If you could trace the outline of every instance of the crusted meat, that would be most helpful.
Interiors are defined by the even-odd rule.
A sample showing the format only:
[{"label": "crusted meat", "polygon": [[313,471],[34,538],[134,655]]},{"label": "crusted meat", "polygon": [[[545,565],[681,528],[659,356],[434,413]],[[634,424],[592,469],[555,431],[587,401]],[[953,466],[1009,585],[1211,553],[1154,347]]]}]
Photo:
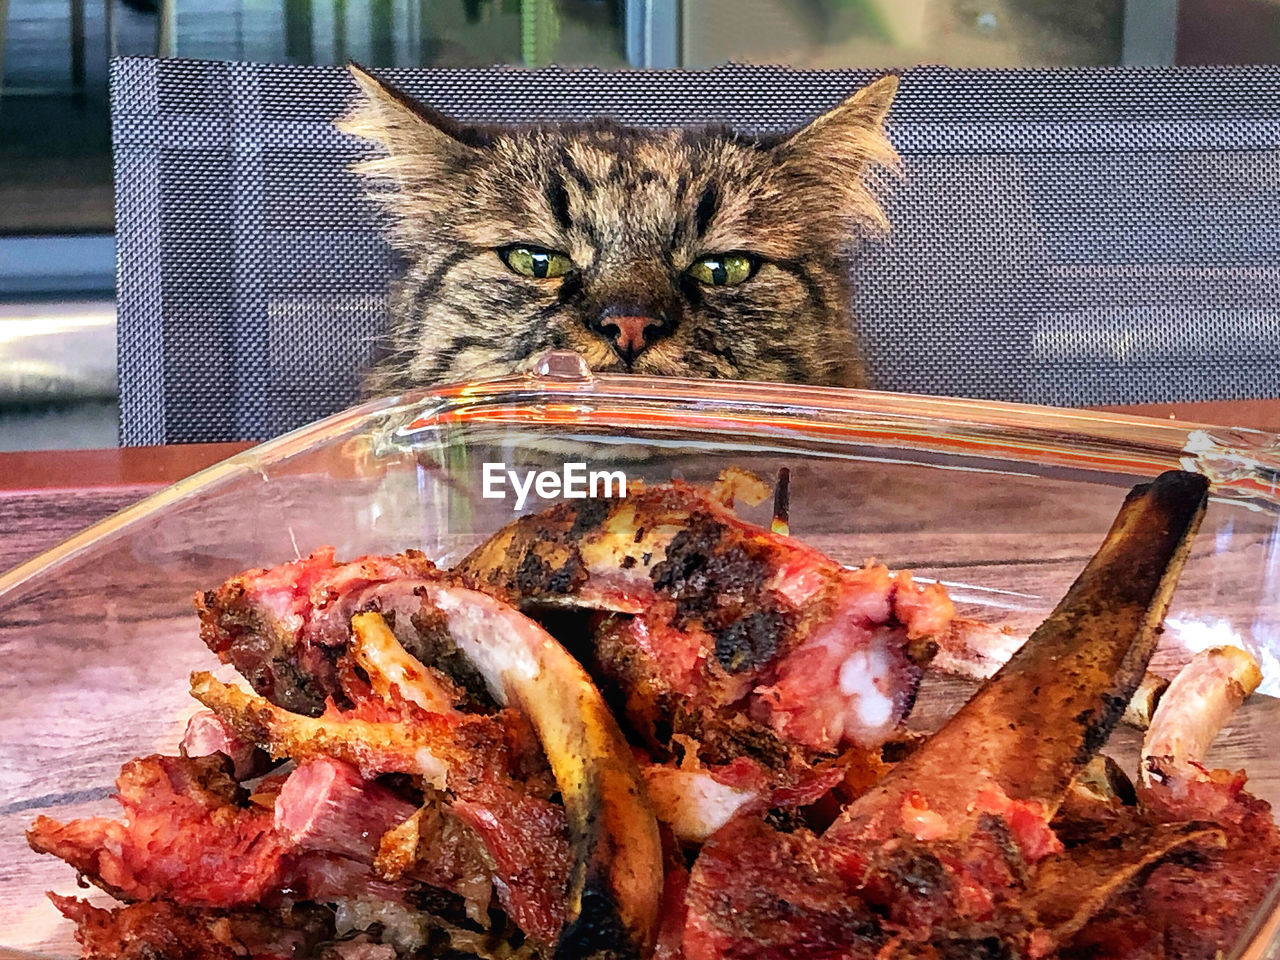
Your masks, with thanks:
[{"label": "crusted meat", "polygon": [[1135,795],[1141,818],[1170,826],[1189,821],[1209,821],[1223,839],[1218,845],[1198,847],[1153,866],[1143,884],[1126,892],[1094,923],[1082,931],[1065,955],[1072,957],[1137,957],[1200,958],[1227,951],[1242,932],[1252,907],[1260,902],[1280,871],[1280,835],[1268,804],[1246,793],[1244,772],[1206,769],[1200,761],[1228,717],[1256,687],[1262,677],[1253,658],[1242,649],[1227,647],[1201,651],[1174,679],[1157,708],[1143,745],[1141,778]]},{"label": "crusted meat", "polygon": [[76,938],[82,944],[84,960],[259,960],[306,956],[318,942],[333,936],[332,919],[318,909],[296,906],[275,911],[257,910],[215,910],[177,906],[165,901],[142,902],[104,910],[76,898],[50,895],[59,912],[77,924]]},{"label": "crusted meat", "polygon": [[[942,729],[845,808],[821,837],[802,829],[782,833],[745,814],[730,822],[704,846],[691,871],[684,949],[690,960],[729,956],[929,956],[962,944],[988,944],[1013,956],[1047,957],[1143,870],[1176,850],[1212,849],[1222,841],[1221,832],[1183,824],[1132,836],[1133,848],[1115,848],[1114,835],[1068,850],[1049,824],[1067,790],[1117,722],[1149,659],[1176,575],[1205,504],[1204,479],[1175,472],[1132,492],[1102,546],[1063,600],[1022,649]],[[850,928],[848,918],[868,909],[876,925]],[[793,916],[796,895],[809,912]],[[793,896],[788,885],[799,877],[804,881]]]},{"label": "crusted meat", "polygon": [[[453,818],[480,840],[503,906],[525,933],[545,943],[572,936],[578,944],[611,937],[646,945],[652,939],[657,910],[649,893],[662,885],[657,826],[639,785],[639,773],[612,716],[582,669],[542,629],[501,601],[471,589],[463,576],[433,571],[414,555],[336,563],[330,550],[279,568],[248,572],[198,600],[207,641],[234,664],[246,654],[259,666],[257,632],[270,634],[270,670],[253,673],[257,698],[205,675],[196,676],[192,691],[242,737],[280,757],[332,756],[355,765],[365,777],[405,772],[444,794]],[[309,685],[279,685],[291,668],[309,672],[318,663]],[[495,700],[519,708],[494,712]]]},{"label": "crusted meat", "polygon": [[610,612],[592,646],[597,676],[620,691],[630,724],[656,749],[669,748],[672,734],[688,734],[707,744],[707,760],[725,762],[759,748],[778,766],[855,746],[879,747],[912,705],[929,639],[948,630],[954,610],[942,587],[917,585],[909,575],[876,566],[850,571],[798,541],[745,522],[705,490],[678,481],[628,492],[626,500],[568,502],[513,522],[463,560],[458,570],[520,603],[579,606]]},{"label": "crusted meat", "polygon": [[[196,675],[193,692],[241,735],[276,755],[307,761],[289,779],[310,774],[315,763],[333,770],[332,757],[346,765],[368,778],[390,773],[414,773],[435,789],[451,794],[450,815],[472,829],[466,836],[478,843],[484,860],[490,864],[504,906],[527,933],[553,941],[564,920],[563,898],[570,860],[563,809],[545,798],[550,789],[544,773],[533,772],[524,782],[511,776],[529,762],[511,764],[510,743],[521,740],[519,716],[508,710],[497,716],[427,713],[409,701],[398,700],[394,708],[370,700],[345,711],[331,708],[318,719],[293,714],[205,675]],[[475,898],[469,874],[458,876],[457,892]],[[388,822],[377,836],[369,836],[368,861],[372,863],[381,834],[396,825]],[[357,802],[345,822],[351,828],[361,809]],[[414,806],[405,804],[396,823],[409,819]],[[423,876],[449,879],[450,872],[432,873]],[[370,789],[362,788],[363,801],[368,802]],[[474,861],[475,855],[462,854],[462,861]],[[412,874],[410,867],[401,867],[400,875]],[[340,851],[350,856],[349,840]]]},{"label": "crusted meat", "polygon": [[507,775],[507,763],[514,759],[530,766],[534,761],[523,752],[512,758],[508,745],[519,740],[523,725],[513,711],[490,716],[430,713],[405,700],[390,705],[368,699],[341,711],[331,704],[319,718],[295,714],[202,672],[192,677],[192,694],[242,737],[276,756],[301,760],[321,756],[337,757],[360,768],[365,777],[397,772],[415,774],[442,789],[450,783],[450,771],[463,771],[461,782],[470,777]]},{"label": "crusted meat", "polygon": [[[206,643],[248,677],[254,692],[195,673],[191,692],[208,708],[190,723],[180,756],[133,760],[118,780],[121,820],[37,821],[27,835],[33,849],[63,857],[88,879],[129,903],[110,910],[55,896],[90,958],[397,960],[418,956],[656,958],[939,960],[947,957],[1210,960],[1229,949],[1280,868],[1280,837],[1268,806],[1244,792],[1244,775],[1202,766],[1207,744],[1260,678],[1244,650],[1208,650],[1170,684],[1151,720],[1137,786],[1097,753],[1139,683],[1207,493],[1203,478],[1173,472],[1133,491],[1098,553],[1025,647],[955,616],[944,592],[874,564],[850,571],[784,535],[745,524],[728,510],[734,495],[760,497],[764,486],[739,471],[706,493],[679,482],[637,491],[625,501],[571,503],[513,523],[449,573],[413,553],[336,563],[331,549],[273,569],[250,571],[197,598]],[[896,741],[924,661],[935,647],[970,673],[1010,661],[934,736]],[[630,746],[582,664],[500,598],[568,609],[572,643],[630,725]]]},{"label": "crusted meat", "polygon": [[[867,901],[850,896],[834,864],[810,833],[777,834],[760,820],[741,817],[717,833],[704,846],[691,879],[687,903],[693,906],[683,931],[686,956],[692,946],[699,956],[742,957],[747,955],[765,960],[808,957],[824,960],[852,956],[860,944],[870,957],[883,942],[881,921]],[[757,880],[769,876],[768,884]]]},{"label": "crusted meat", "polygon": [[98,818],[62,824],[41,816],[27,832],[28,843],[39,852],[53,854],[70,863],[77,871],[117,896],[130,900],[170,899],[189,906],[222,907],[257,904],[281,886],[289,844],[274,829],[271,810],[249,804],[246,793],[230,778],[225,758],[217,755],[203,758],[151,756],[126,763],[117,782],[117,797],[125,812],[122,822]]},{"label": "crusted meat", "polygon": [[356,899],[402,904],[422,898],[419,882],[460,896],[464,905],[480,903],[471,918],[487,923],[482,911],[495,880],[503,906],[522,929],[546,942],[553,942],[562,924],[569,859],[562,808],[500,781],[478,779],[465,785],[466,798],[414,825],[414,843],[393,875],[383,874],[377,863],[385,838],[418,812],[418,805],[402,794],[365,778],[350,764],[319,754],[293,769],[274,790],[250,796],[225,774],[224,758],[150,757],[128,763],[117,782],[125,816],[121,821],[94,819],[61,824],[40,817],[27,833],[32,849],[61,857],[92,881],[124,900],[166,901],[183,908],[232,908],[275,904],[299,895],[324,903]]},{"label": "crusted meat", "polygon": [[[391,557],[366,556],[347,563],[335,564],[333,548],[323,548],[310,556],[272,568],[250,570],[230,579],[217,589],[195,595],[195,602],[201,625],[201,638],[223,662],[231,663],[259,694],[290,711],[311,716],[319,715],[329,697],[344,705],[345,697],[338,673],[338,660],[345,648],[351,615],[362,609],[394,610],[403,603],[405,621],[422,606],[412,592],[418,582],[442,577],[433,563],[415,550]],[[400,635],[410,653],[416,652],[417,631],[403,630]]]}]

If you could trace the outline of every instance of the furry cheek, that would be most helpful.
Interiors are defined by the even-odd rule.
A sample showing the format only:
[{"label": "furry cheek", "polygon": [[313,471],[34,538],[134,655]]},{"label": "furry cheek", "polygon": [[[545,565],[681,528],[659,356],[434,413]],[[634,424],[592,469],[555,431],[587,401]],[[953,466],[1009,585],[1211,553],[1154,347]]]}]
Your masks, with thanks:
[{"label": "furry cheek", "polygon": [[634,369],[635,373],[659,376],[708,377],[731,379],[742,375],[723,358],[682,347],[673,341],[662,341],[653,346],[638,359]]}]

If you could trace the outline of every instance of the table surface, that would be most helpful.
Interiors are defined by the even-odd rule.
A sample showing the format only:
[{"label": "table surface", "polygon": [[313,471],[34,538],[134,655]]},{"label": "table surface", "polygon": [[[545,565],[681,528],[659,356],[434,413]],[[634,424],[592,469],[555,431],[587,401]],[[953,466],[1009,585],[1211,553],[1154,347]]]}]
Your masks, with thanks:
[{"label": "table surface", "polygon": [[[162,488],[249,447],[245,442],[118,449],[0,453],[0,573],[40,553],[84,528]],[[1098,410],[1280,432],[1280,399],[1102,407]]]}]

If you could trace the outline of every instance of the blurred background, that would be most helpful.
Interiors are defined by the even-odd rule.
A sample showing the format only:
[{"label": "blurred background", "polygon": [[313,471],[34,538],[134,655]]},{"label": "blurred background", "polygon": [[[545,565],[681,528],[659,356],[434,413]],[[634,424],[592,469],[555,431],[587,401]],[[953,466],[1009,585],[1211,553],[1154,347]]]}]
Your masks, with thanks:
[{"label": "blurred background", "polygon": [[0,450],[106,447],[116,444],[113,212],[107,65],[110,56],[147,55],[302,63],[340,63],[350,58],[371,66],[543,65],[551,63],[619,68],[708,67],[731,60],[811,67],[884,67],[931,63],[968,67],[1269,63],[1280,61],[1280,0],[587,0],[183,0],[0,0]]}]

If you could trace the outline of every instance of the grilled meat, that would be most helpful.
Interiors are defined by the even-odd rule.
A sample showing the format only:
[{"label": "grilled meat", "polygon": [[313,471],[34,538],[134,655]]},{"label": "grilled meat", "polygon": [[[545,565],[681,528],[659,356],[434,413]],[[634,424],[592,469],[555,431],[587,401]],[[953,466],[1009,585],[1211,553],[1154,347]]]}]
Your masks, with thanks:
[{"label": "grilled meat", "polygon": [[[193,691],[243,737],[279,755],[330,754],[360,766],[366,776],[394,770],[413,774],[456,795],[460,816],[471,810],[470,781],[512,796],[511,785],[528,776],[527,763],[510,771],[508,783],[499,789],[500,776],[449,776],[489,754],[462,733],[481,729],[496,704],[506,704],[530,725],[551,769],[564,813],[573,860],[559,941],[586,955],[598,949],[647,950],[656,933],[656,901],[662,886],[660,843],[636,764],[602,698],[578,664],[537,625],[498,600],[472,589],[464,577],[439,571],[417,554],[334,563],[332,551],[321,552],[275,569],[248,572],[197,598],[204,639],[216,653],[241,669],[268,704],[202,676]],[[477,819],[472,828],[489,839],[488,856],[501,865],[507,842],[501,829],[518,811],[509,808],[504,816]],[[383,625],[352,626],[370,611],[381,616]],[[545,822],[547,817],[528,816],[529,823]]]},{"label": "grilled meat", "polygon": [[1204,507],[1206,483],[1191,474],[1168,474],[1131,494],[1098,553],[1050,617],[999,673],[934,736],[845,809],[821,836],[802,830],[780,835],[749,815],[734,819],[705,845],[691,872],[684,950],[689,960],[726,956],[754,957],[923,955],[923,943],[936,952],[983,943],[999,946],[1000,955],[1047,956],[1078,932],[1107,899],[1068,898],[1070,891],[1121,891],[1136,876],[1177,849],[1221,847],[1222,831],[1197,825],[1153,823],[1143,833],[1130,830],[1119,854],[1112,836],[1100,845],[1067,849],[1049,825],[1070,784],[1101,745],[1143,676],[1174,583]]},{"label": "grilled meat", "polygon": [[[1280,837],[1266,805],[1244,792],[1244,776],[1203,767],[1204,749],[1259,678],[1251,657],[1230,648],[1203,653],[1168,688],[1151,718],[1137,787],[1097,751],[1141,685],[1160,622],[1206,498],[1203,478],[1171,473],[1133,491],[1099,551],[1056,609],[1026,643],[954,614],[944,591],[875,565],[849,571],[785,535],[785,496],[770,532],[739,520],[731,500],[765,495],[760,482],[737,471],[706,492],[679,482],[632,492],[626,501],[570,503],[511,524],[449,572],[413,553],[336,563],[332,551],[240,576],[197,598],[203,639],[248,679],[254,692],[195,673],[191,691],[207,708],[189,724],[181,757],[147,757],[126,766],[118,785],[122,820],[36,821],[27,838],[128,903],[109,911],[55,897],[90,957],[391,959],[430,955],[490,957],[839,958],[926,960],[965,956],[1207,960],[1229,947],[1280,867]],[[910,738],[900,731],[922,669],[935,652],[952,671],[982,676],[1008,661],[935,736]],[[632,739],[629,745],[584,667],[508,602],[593,611],[571,643],[619,703]]]},{"label": "grilled meat", "polygon": [[681,481],[630,491],[626,499],[570,501],[510,524],[463,560],[457,570],[519,604],[583,607],[610,613],[592,644],[598,675],[621,690],[629,723],[654,749],[671,751],[673,732],[698,739],[705,762],[728,762],[738,755],[767,753],[778,767],[799,756],[809,759],[850,746],[879,747],[910,709],[931,639],[948,630],[954,610],[942,587],[917,585],[907,573],[892,573],[880,566],[850,571],[799,541],[744,522],[709,492]]}]

